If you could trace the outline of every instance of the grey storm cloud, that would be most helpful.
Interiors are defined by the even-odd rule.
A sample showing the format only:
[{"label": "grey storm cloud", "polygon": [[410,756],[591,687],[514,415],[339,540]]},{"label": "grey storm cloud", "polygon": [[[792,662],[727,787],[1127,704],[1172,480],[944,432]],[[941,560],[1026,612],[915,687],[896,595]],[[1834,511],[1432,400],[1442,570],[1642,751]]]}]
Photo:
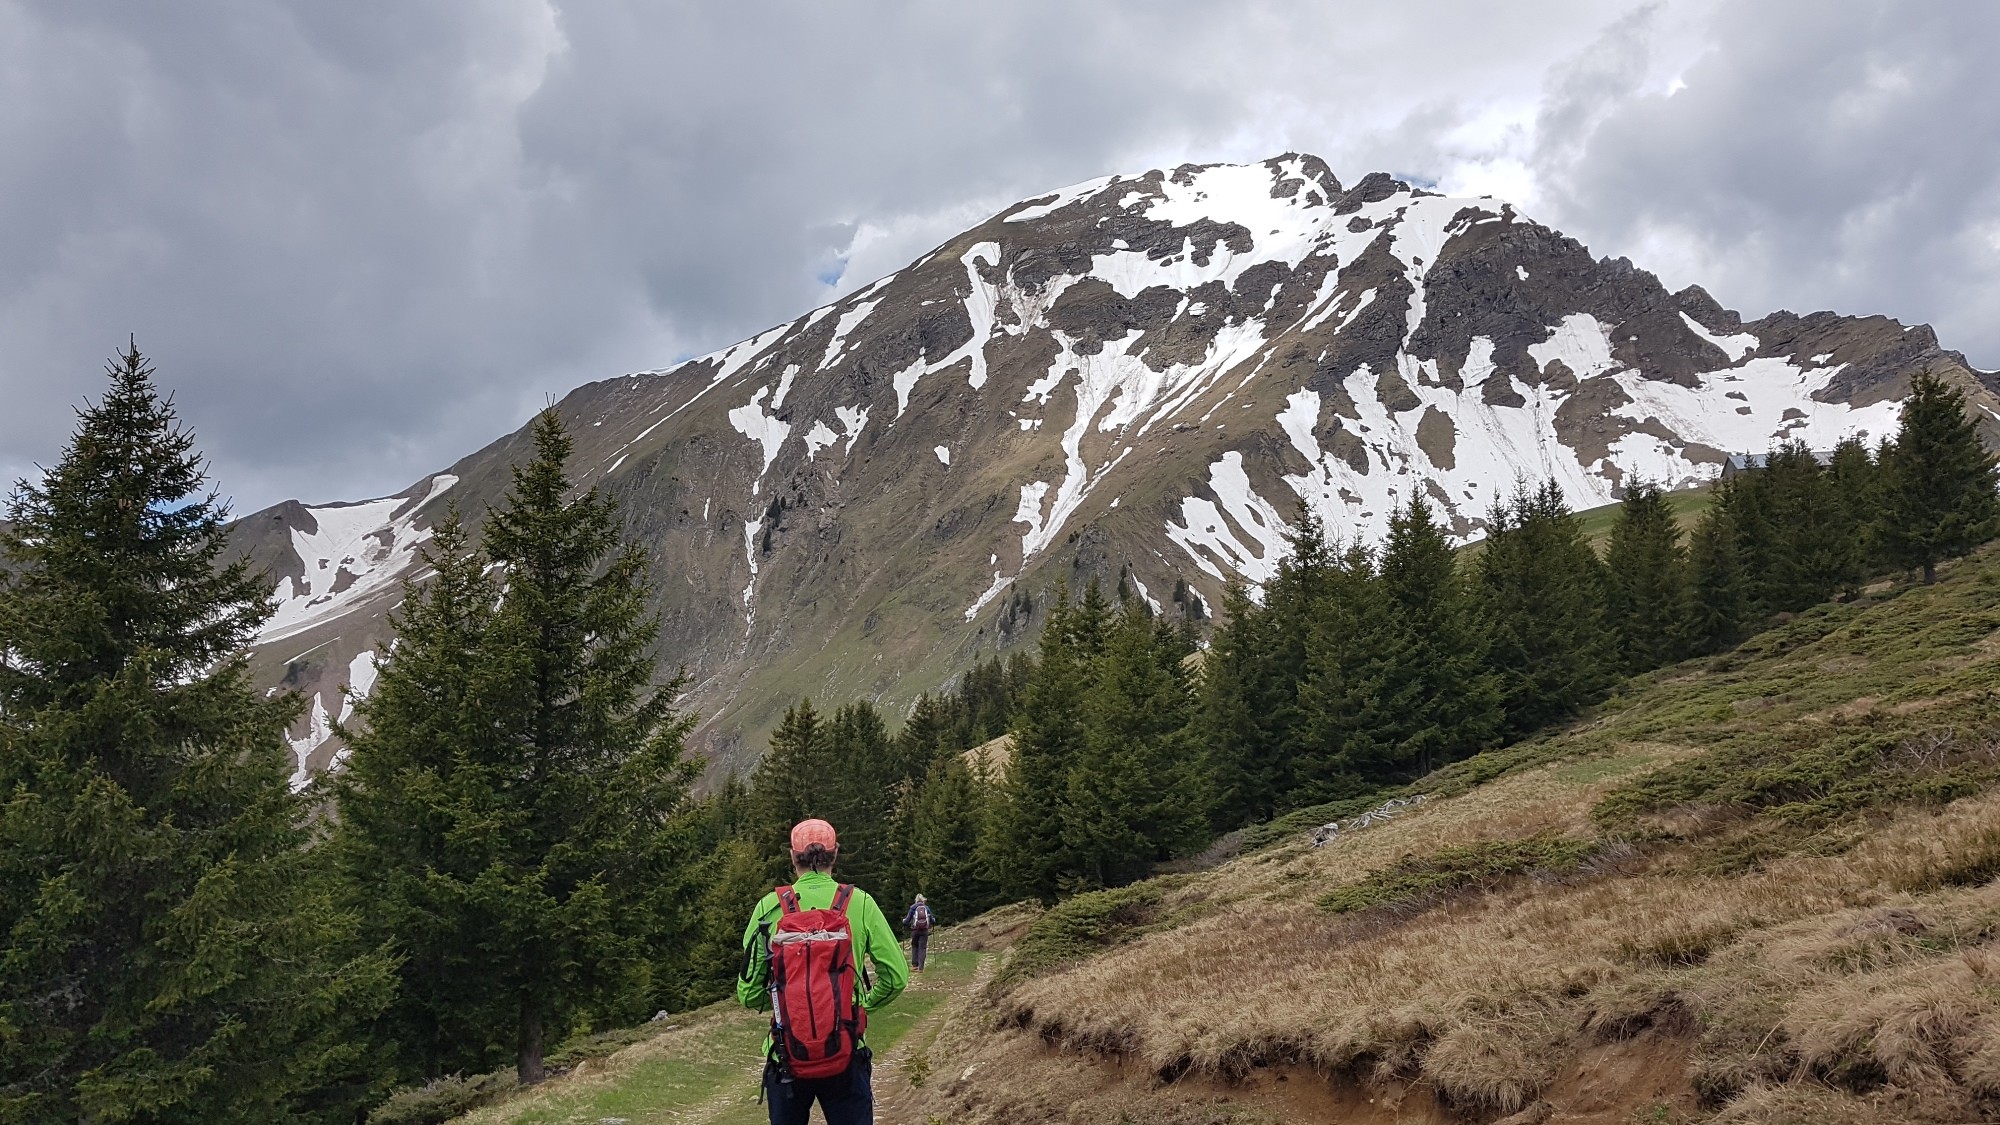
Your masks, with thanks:
[{"label": "grey storm cloud", "polygon": [[1649,9],[1617,23],[1583,57],[1559,69],[1538,121],[1536,146],[1546,213],[1598,249],[1628,254],[1675,284],[1702,283],[1725,303],[1761,313],[1776,307],[1884,314],[1937,326],[1942,341],[1985,369],[2000,368],[2000,98],[1994,91],[1991,56],[2000,45],[2000,4],[1760,2],[1723,6],[1707,26],[1710,46],[1665,89],[1641,89],[1629,80],[1648,56]]},{"label": "grey storm cloud", "polygon": [[196,0],[167,6],[95,0],[0,1],[0,472],[16,477],[56,453],[103,360],[131,332],[154,358],[242,511],[292,495],[315,501],[386,494],[518,425],[550,393],[724,346],[888,271],[1015,198],[1109,172],[1300,150],[1320,153],[1348,178],[1374,169],[1515,198],[1539,218],[1745,309],[1828,307],[1930,321],[1979,365],[2000,367],[2000,329],[1984,313],[2000,294],[2000,125],[1977,87],[2000,7],[1697,0],[1641,6],[1590,0],[1495,4],[1029,0],[982,6],[915,2],[434,0]]}]

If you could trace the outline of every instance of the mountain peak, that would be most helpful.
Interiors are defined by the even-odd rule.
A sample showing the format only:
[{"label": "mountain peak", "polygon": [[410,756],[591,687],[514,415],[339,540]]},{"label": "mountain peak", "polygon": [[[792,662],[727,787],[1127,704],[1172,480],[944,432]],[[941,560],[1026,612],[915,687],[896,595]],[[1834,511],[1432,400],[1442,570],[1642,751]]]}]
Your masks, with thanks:
[{"label": "mountain peak", "polygon": [[[1520,479],[1554,479],[1579,509],[1611,502],[1635,476],[1678,489],[1714,479],[1727,456],[1797,439],[1817,448],[1889,434],[1911,375],[1928,370],[1958,381],[1996,418],[2000,398],[1929,333],[1880,318],[1778,313],[1748,323],[1697,286],[1669,294],[1654,275],[1624,258],[1605,258],[1495,199],[1443,196],[1377,171],[1346,187],[1318,157],[1290,153],[1252,164],[1205,164],[1102,177],[1019,201],[895,273],[749,339],[666,370],[579,387],[559,407],[577,439],[576,478],[615,496],[654,561],[669,663],[687,663],[709,748],[726,756],[800,695],[877,698],[893,706],[1031,635],[1056,583],[1126,575],[1142,597],[1181,590],[1181,607],[1215,606],[1226,583],[1264,581],[1286,548],[1292,515],[1303,503],[1343,539],[1377,540],[1394,510],[1422,494],[1462,542],[1479,535],[1494,497]],[[317,615],[282,645],[335,636],[309,663],[259,666],[308,687],[345,674],[361,640],[381,637],[380,615]],[[404,574],[429,516],[427,482],[385,507],[380,527],[349,529],[385,575]],[[497,499],[526,439],[517,433],[448,469],[469,518]],[[281,576],[331,564],[292,543],[295,559],[271,559]]]}]

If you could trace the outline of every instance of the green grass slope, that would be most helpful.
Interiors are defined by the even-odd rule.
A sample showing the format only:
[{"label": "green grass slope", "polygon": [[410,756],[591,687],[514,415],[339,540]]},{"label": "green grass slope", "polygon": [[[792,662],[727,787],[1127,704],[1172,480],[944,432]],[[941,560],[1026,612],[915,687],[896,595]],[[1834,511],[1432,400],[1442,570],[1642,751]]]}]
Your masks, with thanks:
[{"label": "green grass slope", "polygon": [[1166,878],[1052,910],[1030,930],[988,991],[984,1022],[934,1061],[940,1072],[978,1077],[930,1086],[923,1112],[950,1122],[1144,1120],[1918,1122],[2000,1119],[2000,552],[1988,550],[1953,567],[1935,587],[1881,583],[1853,602],[1815,607],[1728,653],[1644,676],[1570,728],[1442,771],[1411,788],[1427,801],[1316,849],[1294,829],[1211,871]]}]

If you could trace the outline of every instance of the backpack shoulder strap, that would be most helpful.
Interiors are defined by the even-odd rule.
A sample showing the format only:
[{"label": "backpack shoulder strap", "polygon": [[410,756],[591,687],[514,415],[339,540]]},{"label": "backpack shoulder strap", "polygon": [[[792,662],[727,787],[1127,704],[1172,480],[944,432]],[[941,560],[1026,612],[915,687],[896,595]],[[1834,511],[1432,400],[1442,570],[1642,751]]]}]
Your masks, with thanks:
[{"label": "backpack shoulder strap", "polygon": [[800,912],[800,904],[793,886],[787,885],[778,887],[775,892],[781,907],[781,915],[788,915]]},{"label": "backpack shoulder strap", "polygon": [[830,908],[836,912],[845,913],[849,901],[854,890],[852,885],[840,884]]}]

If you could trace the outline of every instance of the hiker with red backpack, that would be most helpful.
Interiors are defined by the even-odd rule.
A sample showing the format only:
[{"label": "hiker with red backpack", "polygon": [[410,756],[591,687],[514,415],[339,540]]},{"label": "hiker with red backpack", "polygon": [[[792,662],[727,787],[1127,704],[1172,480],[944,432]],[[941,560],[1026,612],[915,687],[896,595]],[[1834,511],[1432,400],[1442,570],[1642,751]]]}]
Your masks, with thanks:
[{"label": "hiker with red backpack", "polygon": [[[790,844],[795,881],[763,896],[743,935],[744,962],[736,985],[739,1002],[752,1010],[769,1006],[773,1016],[762,1086],[771,1125],[806,1125],[814,1102],[820,1104],[827,1125],[873,1125],[871,1055],[865,1043],[866,1016],[897,998],[909,979],[901,948],[881,909],[867,892],[836,882],[830,874],[839,851],[835,831],[825,820],[809,819],[792,828]],[[873,965],[875,978],[871,986],[865,965]]]},{"label": "hiker with red backpack", "polygon": [[928,940],[936,918],[920,892],[904,916],[903,922],[911,937],[911,966],[916,971],[922,972],[926,965]]}]

